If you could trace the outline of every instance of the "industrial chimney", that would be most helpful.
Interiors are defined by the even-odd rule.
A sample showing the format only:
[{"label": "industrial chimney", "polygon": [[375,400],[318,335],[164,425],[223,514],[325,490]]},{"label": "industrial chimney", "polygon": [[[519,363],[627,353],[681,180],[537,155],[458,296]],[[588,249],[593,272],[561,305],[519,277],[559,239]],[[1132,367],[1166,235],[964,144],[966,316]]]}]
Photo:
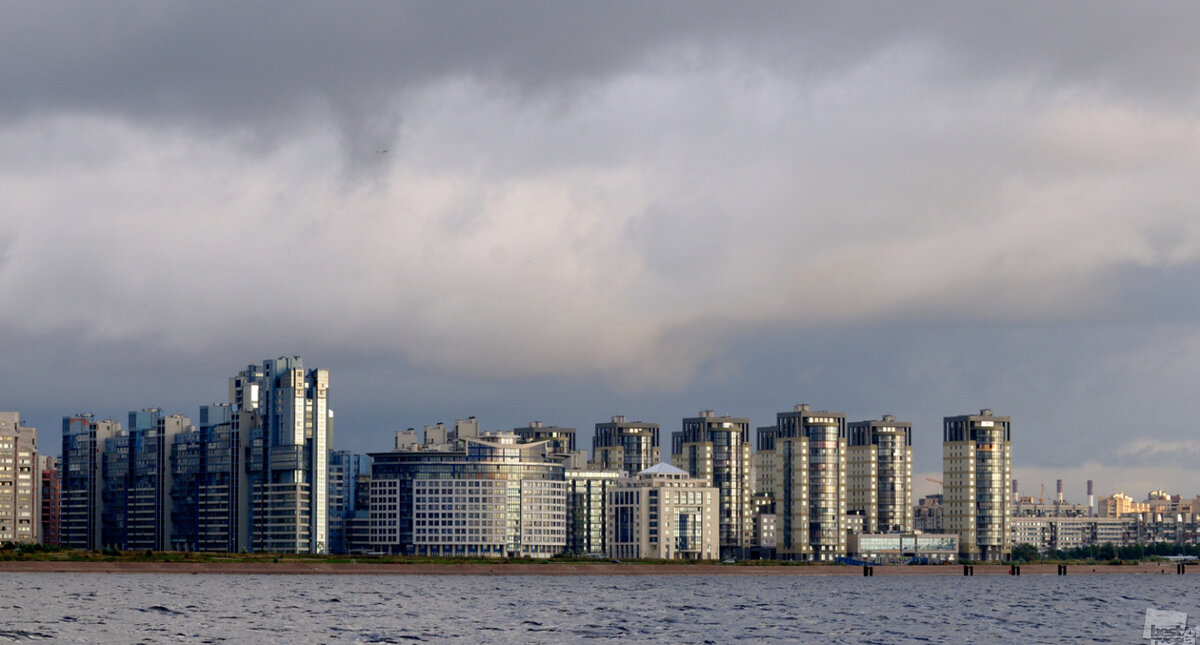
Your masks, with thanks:
[{"label": "industrial chimney", "polygon": [[1087,480],[1087,491],[1089,510],[1089,516],[1095,516],[1095,506],[1094,493],[1093,480]]},{"label": "industrial chimney", "polygon": [[1057,482],[1056,487],[1057,496],[1056,494],[1056,503],[1060,505],[1063,503],[1063,480],[1058,478]]}]

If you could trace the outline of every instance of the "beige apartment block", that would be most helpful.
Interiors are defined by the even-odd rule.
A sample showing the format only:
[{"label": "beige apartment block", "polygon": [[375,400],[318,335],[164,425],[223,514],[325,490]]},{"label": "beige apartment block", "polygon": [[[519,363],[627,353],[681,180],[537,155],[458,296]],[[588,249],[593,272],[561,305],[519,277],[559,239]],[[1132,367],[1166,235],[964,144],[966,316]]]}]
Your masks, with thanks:
[{"label": "beige apartment block", "polygon": [[0,412],[0,541],[27,543],[36,543],[40,541],[40,472],[37,467],[37,432],[35,428],[21,425],[19,412]]},{"label": "beige apartment block", "polygon": [[909,533],[913,532],[912,485],[912,458],[911,423],[898,421],[891,415],[884,415],[882,419],[848,423],[847,428],[848,443],[847,454],[847,482],[848,512],[863,516],[864,533]]},{"label": "beige apartment block", "polygon": [[991,410],[984,409],[977,415],[944,417],[943,469],[944,489],[943,519],[946,532],[959,535],[960,558],[995,561],[1004,559],[1011,550],[1011,450],[1010,417],[994,416]]},{"label": "beige apartment block", "polygon": [[622,479],[609,491],[607,532],[609,557],[623,559],[666,559],[711,560],[719,556],[718,489],[678,468],[661,463],[639,473],[632,478]]},{"label": "beige apartment block", "polygon": [[776,556],[783,560],[832,561],[847,554],[847,453],[845,415],[837,412],[813,411],[808,404],[799,404],[791,411],[777,413],[777,426],[760,428],[758,437],[760,484],[774,501],[776,520]]},{"label": "beige apartment block", "polygon": [[1146,502],[1140,502],[1134,501],[1132,497],[1122,492],[1118,492],[1110,496],[1101,498],[1098,503],[1099,508],[1098,515],[1102,517],[1118,518],[1124,515],[1148,512],[1150,511],[1150,505]]}]

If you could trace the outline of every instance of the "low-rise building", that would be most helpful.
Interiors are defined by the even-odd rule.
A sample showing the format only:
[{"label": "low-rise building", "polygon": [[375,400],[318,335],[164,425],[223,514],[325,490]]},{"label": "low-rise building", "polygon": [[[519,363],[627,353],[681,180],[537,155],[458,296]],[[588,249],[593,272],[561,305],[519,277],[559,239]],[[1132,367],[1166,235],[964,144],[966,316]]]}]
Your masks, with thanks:
[{"label": "low-rise building", "polygon": [[942,563],[955,561],[959,547],[957,534],[889,533],[849,534],[848,545],[849,557],[885,564],[907,563],[915,560],[924,563]]},{"label": "low-rise building", "polygon": [[369,538],[372,551],[392,554],[476,557],[552,557],[566,548],[566,488],[563,465],[544,460],[545,442],[521,443],[515,433],[501,432],[461,439],[466,449],[372,453],[372,471],[369,498]]},{"label": "low-rise building", "polygon": [[609,492],[608,509],[608,552],[610,557],[625,559],[672,559],[709,560],[718,558],[720,546],[717,497],[718,489],[676,467],[661,463],[639,473],[633,478],[623,479]]}]

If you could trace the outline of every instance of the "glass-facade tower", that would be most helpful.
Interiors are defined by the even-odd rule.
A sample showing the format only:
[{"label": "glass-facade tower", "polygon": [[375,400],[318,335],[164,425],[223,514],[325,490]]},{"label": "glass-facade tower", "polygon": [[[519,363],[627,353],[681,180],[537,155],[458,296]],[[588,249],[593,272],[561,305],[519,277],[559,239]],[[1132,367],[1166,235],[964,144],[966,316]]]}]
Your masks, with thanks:
[{"label": "glass-facade tower", "polygon": [[944,491],[944,522],[946,530],[959,534],[960,558],[993,561],[1005,559],[1011,550],[1010,526],[1011,516],[1011,417],[994,416],[990,409],[982,409],[978,415],[944,417],[943,469]]},{"label": "glass-facade tower", "polygon": [[704,409],[698,417],[682,419],[682,430],[672,433],[672,465],[718,489],[719,540],[721,557],[744,557],[753,540],[753,526],[751,510],[751,445],[748,440],[749,419],[726,416],[716,417],[713,411]]}]

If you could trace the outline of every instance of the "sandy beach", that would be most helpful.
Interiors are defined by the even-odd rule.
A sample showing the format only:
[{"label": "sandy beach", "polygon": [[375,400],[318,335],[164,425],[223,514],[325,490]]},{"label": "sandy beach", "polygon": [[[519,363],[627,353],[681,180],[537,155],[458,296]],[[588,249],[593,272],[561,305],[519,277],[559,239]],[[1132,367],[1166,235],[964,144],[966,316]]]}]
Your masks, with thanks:
[{"label": "sandy beach", "polygon": [[[537,575],[566,576],[601,575],[706,575],[813,576],[863,576],[862,567],[837,565],[766,566],[713,564],[569,563],[465,563],[457,564],[303,563],[299,562],[269,563],[107,562],[28,561],[0,561],[0,572],[147,574],[152,573],[187,574],[210,574],[295,575],[312,574],[335,575]],[[1125,574],[1176,575],[1175,564],[1146,563],[1139,565],[1068,565],[1068,575]],[[962,575],[962,567],[957,565],[929,566],[874,566],[874,576]],[[1057,575],[1057,564],[1021,565],[1021,575]],[[974,565],[974,575],[1009,575],[1009,567],[1005,565]]]}]

